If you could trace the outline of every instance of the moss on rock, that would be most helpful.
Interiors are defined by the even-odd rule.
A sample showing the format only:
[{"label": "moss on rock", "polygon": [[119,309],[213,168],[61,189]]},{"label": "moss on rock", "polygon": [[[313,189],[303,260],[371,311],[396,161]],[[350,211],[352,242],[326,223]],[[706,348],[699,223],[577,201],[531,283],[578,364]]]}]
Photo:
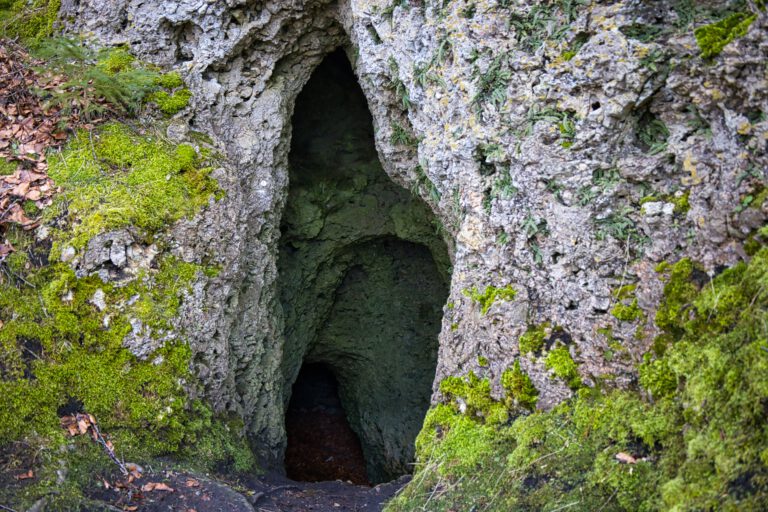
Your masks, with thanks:
[{"label": "moss on rock", "polygon": [[711,58],[721,53],[725,46],[735,39],[746,35],[748,28],[757,17],[757,15],[749,12],[736,12],[717,22],[696,28],[694,32],[695,37],[703,58]]},{"label": "moss on rock", "polygon": [[[469,423],[456,406],[439,405],[432,411],[422,433],[417,473],[411,484],[386,507],[391,511],[421,510],[429,498],[429,510],[553,510],[567,508],[575,510],[762,510],[768,497],[768,439],[764,418],[768,395],[768,248],[761,248],[751,260],[724,271],[705,286],[700,286],[697,265],[687,259],[659,266],[668,278],[656,321],[666,341],[665,351],[647,354],[638,374],[645,392],[627,391],[604,392],[582,386],[573,398],[548,411],[518,417],[510,424]],[[466,455],[456,445],[453,430],[478,454],[467,468],[455,458]],[[567,350],[562,346],[550,352],[560,351],[557,359],[566,360]],[[443,439],[451,439],[454,444],[444,449]]]},{"label": "moss on rock", "polygon": [[[204,154],[198,155],[190,145],[173,146],[156,136],[138,133],[124,125],[112,122],[93,132],[78,132],[62,153],[51,155],[49,174],[62,189],[54,206],[46,211],[45,220],[63,217],[71,221],[72,232],[65,235],[68,244],[80,250],[97,234],[130,226],[139,230],[148,238],[181,218],[191,216],[220,193],[216,181],[209,176],[213,169]],[[62,246],[57,236],[56,248]]]},{"label": "moss on rock", "polygon": [[545,366],[553,371],[554,375],[562,379],[573,389],[579,388],[582,384],[580,376],[578,372],[578,366],[573,360],[567,347],[563,346],[559,346],[549,351],[545,360]]},{"label": "moss on rock", "polygon": [[543,347],[546,336],[546,332],[549,327],[549,323],[543,323],[537,326],[530,326],[525,333],[520,336],[519,341],[519,350],[521,354],[538,353]]},{"label": "moss on rock", "polygon": [[498,301],[512,301],[516,296],[517,292],[512,285],[508,285],[501,288],[493,286],[487,286],[483,292],[480,292],[478,288],[474,287],[464,290],[463,294],[479,304],[483,315],[487,313],[492,305]]},{"label": "moss on rock", "polygon": [[534,410],[537,402],[539,393],[529,376],[522,371],[519,361],[515,361],[513,368],[505,370],[501,378],[501,383],[507,394],[507,406],[513,409],[519,407],[530,411]]}]

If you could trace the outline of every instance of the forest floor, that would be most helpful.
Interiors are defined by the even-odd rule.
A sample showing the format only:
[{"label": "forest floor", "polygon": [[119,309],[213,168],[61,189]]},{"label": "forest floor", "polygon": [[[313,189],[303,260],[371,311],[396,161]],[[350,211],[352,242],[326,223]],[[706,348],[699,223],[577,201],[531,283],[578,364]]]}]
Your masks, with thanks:
[{"label": "forest floor", "polygon": [[[395,481],[371,487],[340,481],[314,482],[297,482],[275,473],[249,477],[235,481],[211,478],[194,473],[170,470],[150,471],[126,484],[119,478],[100,477],[93,480],[93,485],[83,489],[86,500],[79,505],[79,510],[90,512],[112,511],[131,512],[319,512],[372,512],[382,510],[384,503],[395,495],[408,481],[410,477],[403,477]],[[0,483],[6,493],[23,493],[26,487],[35,483],[35,477],[23,478],[27,473],[1,472]],[[42,499],[25,511],[34,512],[48,510],[55,499]],[[11,512],[23,512],[7,506],[0,503],[0,510]]]}]

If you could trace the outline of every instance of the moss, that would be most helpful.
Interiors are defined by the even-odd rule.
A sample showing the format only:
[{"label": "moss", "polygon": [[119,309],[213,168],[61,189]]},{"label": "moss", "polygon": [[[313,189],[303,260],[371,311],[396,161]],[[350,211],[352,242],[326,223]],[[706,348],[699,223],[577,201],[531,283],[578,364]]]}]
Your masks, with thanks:
[{"label": "moss", "polygon": [[192,97],[192,93],[189,89],[185,88],[172,93],[164,91],[159,91],[151,95],[149,100],[155,103],[161,112],[168,115],[173,115],[179,112],[188,106],[189,102]]},{"label": "moss", "polygon": [[477,362],[479,366],[484,367],[488,367],[489,365],[489,361],[487,357],[482,356],[478,356],[477,358]]},{"label": "moss", "polygon": [[737,38],[746,35],[748,29],[757,16],[756,14],[744,12],[737,12],[715,23],[699,27],[694,30],[695,37],[703,58],[710,58],[719,54],[724,48],[728,44]]},{"label": "moss", "polygon": [[507,394],[508,407],[512,409],[520,407],[530,411],[534,410],[537,402],[539,393],[533,384],[529,376],[522,371],[519,361],[515,361],[515,363],[511,369],[506,369],[501,378],[501,383]]},{"label": "moss", "polygon": [[[95,234],[123,227],[135,226],[147,241],[166,230],[174,220],[197,213],[215,195],[216,187],[203,158],[187,145],[174,146],[114,122],[90,134],[80,131],[60,154],[49,155],[50,173],[61,190],[52,207],[43,212],[55,244],[49,256],[47,246],[22,230],[11,228],[6,234],[18,251],[7,257],[0,270],[0,446],[21,444],[55,456],[39,459],[36,482],[22,495],[8,498],[29,503],[57,488],[56,508],[68,509],[82,497],[80,486],[92,483],[91,461],[105,460],[103,454],[86,439],[75,441],[76,448],[59,455],[59,447],[73,442],[62,435],[58,409],[74,399],[98,419],[102,431],[107,434],[121,457],[138,462],[165,455],[188,460],[206,470],[227,465],[239,472],[253,467],[253,456],[244,437],[242,422],[215,416],[209,406],[188,396],[197,385],[190,369],[192,352],[173,322],[193,282],[215,274],[216,268],[185,262],[162,252],[155,258],[153,266],[115,286],[95,276],[77,276],[68,264],[57,262],[58,247],[73,246],[81,251]],[[122,345],[137,318],[143,324],[143,334],[157,341],[157,350],[140,360]],[[63,487],[57,483],[56,471],[63,456],[68,459],[69,476]],[[92,302],[96,292],[103,294],[105,309],[101,310]],[[0,501],[7,502],[0,490]]]},{"label": "moss", "polygon": [[175,146],[146,135],[139,135],[126,126],[112,123],[105,126],[94,133],[79,132],[62,152],[51,156],[49,173],[61,190],[53,207],[46,211],[45,218],[49,220],[63,216],[72,224],[72,233],[66,235],[69,245],[81,250],[95,234],[132,226],[148,237],[183,217],[191,216],[207,203],[218,190],[217,184],[210,176],[211,169],[196,154],[192,147],[185,145]]},{"label": "moss", "polygon": [[54,30],[54,25],[57,19],[62,0],[5,0],[0,2],[0,26],[5,37],[14,38],[18,37],[33,44],[52,34]]},{"label": "moss", "polygon": [[639,380],[644,389],[648,390],[654,398],[660,398],[672,394],[676,389],[678,384],[676,375],[670,370],[668,362],[664,359],[658,359],[654,360],[650,354],[646,354],[644,358],[644,362],[639,368]]},{"label": "moss", "polygon": [[475,420],[479,420],[490,425],[495,425],[505,422],[508,417],[507,409],[504,405],[492,399],[490,381],[486,379],[480,379],[472,371],[465,377],[448,376],[439,385],[440,391],[452,402],[454,409]]},{"label": "moss", "polygon": [[160,75],[154,82],[159,86],[166,89],[174,89],[182,87],[184,84],[183,80],[178,72],[171,72]]},{"label": "moss", "polygon": [[644,315],[638,304],[636,297],[629,305],[619,302],[611,310],[611,314],[616,318],[621,321],[631,322],[639,319]]},{"label": "moss", "polygon": [[430,462],[439,449],[439,459],[429,469],[444,474],[460,473],[473,470],[483,461],[494,454],[499,444],[499,436],[497,431],[493,426],[475,421],[470,417],[456,412],[453,407],[443,404],[439,404],[428,412],[424,422],[424,426],[416,441],[416,454],[422,460]]},{"label": "moss", "polygon": [[502,288],[491,286],[486,287],[482,294],[476,286],[463,291],[463,294],[468,297],[481,306],[481,312],[484,316],[497,300],[508,301],[514,300],[517,292],[510,284]]},{"label": "moss", "polygon": [[0,158],[0,176],[12,175],[16,170],[18,166],[17,163],[7,160],[4,158]]},{"label": "moss", "polygon": [[[647,354],[638,371],[642,391],[613,391],[605,393],[592,388],[579,388],[574,397],[551,410],[520,417],[486,434],[481,445],[495,455],[474,459],[472,466],[451,470],[447,452],[442,450],[439,433],[432,434],[429,450],[421,450],[415,479],[386,509],[391,511],[422,510],[429,499],[429,511],[468,510],[474,505],[490,510],[555,510],[559,509],[637,511],[674,510],[763,510],[768,494],[768,431],[765,427],[765,411],[768,395],[768,248],[761,248],[750,261],[729,268],[700,289],[695,283],[696,265],[689,260],[659,266],[668,278],[661,304],[663,333],[668,343],[662,355]],[[456,421],[449,407],[444,422]],[[467,425],[477,437],[478,423]],[[623,464],[617,458],[621,454],[632,462]]]},{"label": "moss", "polygon": [[117,48],[109,51],[98,61],[97,66],[104,70],[107,73],[111,75],[115,75],[125,70],[130,69],[135,60],[135,59],[126,48]]},{"label": "moss", "polygon": [[628,285],[623,285],[613,291],[612,294],[616,299],[621,300],[629,299],[633,298],[637,288],[637,284],[626,284]]},{"label": "moss", "polygon": [[683,214],[687,213],[690,209],[690,203],[689,199],[690,195],[690,191],[688,190],[683,193],[679,195],[675,195],[671,196],[668,200],[674,204],[674,213],[679,214]]},{"label": "moss", "polygon": [[665,300],[656,311],[655,324],[662,329],[667,330],[678,328],[684,321],[684,314],[691,301],[699,291],[698,287],[692,280],[693,273],[696,268],[691,259],[685,258],[673,265],[663,264],[657,265],[657,271],[667,274],[666,279],[667,281],[664,288]]},{"label": "moss", "polygon": [[521,354],[536,353],[540,352],[543,347],[546,336],[547,329],[549,328],[550,324],[546,322],[535,326],[530,326],[525,333],[520,336],[519,341],[519,350]]},{"label": "moss", "polygon": [[[78,278],[69,266],[61,263],[40,267],[33,265],[26,252],[15,252],[4,263],[12,272],[0,272],[0,399],[0,446],[22,441],[44,451],[65,443],[59,424],[59,408],[74,399],[98,419],[101,429],[113,442],[120,456],[138,462],[151,457],[170,454],[195,461],[210,469],[223,463],[242,471],[254,463],[241,429],[231,428],[231,421],[215,417],[207,405],[190,399],[187,392],[195,380],[189,370],[192,354],[181,333],[170,331],[171,323],[193,281],[203,276],[202,267],[160,255],[158,270],[149,270],[137,279],[119,287],[102,281],[96,276]],[[139,359],[123,347],[123,340],[132,329],[132,318],[141,318],[151,336],[162,334],[164,342],[145,359]],[[24,495],[40,498],[56,483],[60,455],[45,461],[37,473],[39,482]],[[66,492],[57,497],[57,505],[77,498],[80,481],[72,475],[86,471],[79,447],[76,453],[67,449],[67,458],[73,458]],[[105,311],[100,311],[91,301],[98,290],[104,293]],[[23,245],[33,250],[35,246],[32,241]],[[96,446],[96,456],[104,458]],[[88,485],[92,478],[81,481]]]},{"label": "moss", "polygon": [[545,366],[553,370],[554,375],[564,380],[571,389],[576,389],[582,385],[581,379],[578,370],[578,366],[573,360],[567,347],[561,346],[551,350],[548,354],[545,360]]}]

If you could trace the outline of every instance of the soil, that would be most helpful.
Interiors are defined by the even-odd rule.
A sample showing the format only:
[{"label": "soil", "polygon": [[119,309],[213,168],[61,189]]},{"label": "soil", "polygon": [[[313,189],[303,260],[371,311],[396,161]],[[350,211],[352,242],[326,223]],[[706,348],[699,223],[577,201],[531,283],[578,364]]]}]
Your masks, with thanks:
[{"label": "soil", "polygon": [[303,367],[294,385],[292,396],[286,416],[287,447],[285,457],[285,467],[288,477],[294,480],[306,482],[318,482],[339,480],[361,485],[370,485],[366,472],[366,465],[360,440],[350,426],[338,394],[338,384],[330,370],[322,365],[313,364]]},{"label": "soil", "polygon": [[316,482],[297,482],[275,473],[249,478],[235,482],[225,482],[182,472],[165,471],[157,474],[150,474],[132,482],[131,490],[117,487],[106,489],[103,485],[95,486],[90,496],[94,501],[83,510],[113,510],[147,512],[175,511],[184,512],[344,512],[381,511],[385,502],[409,481],[409,477],[404,477],[396,481],[373,487],[356,485],[349,482],[338,481]]},{"label": "soil", "polygon": [[[235,481],[219,475],[215,477],[170,469],[147,470],[140,477],[127,479],[115,469],[103,474],[93,474],[90,487],[83,490],[87,498],[76,510],[85,512],[259,512],[345,512],[380,511],[388,500],[410,480],[409,476],[377,486],[357,485],[347,481],[299,482],[277,473],[245,477]],[[27,490],[37,482],[39,461],[35,460],[33,451],[24,446],[6,446],[0,453],[0,511],[22,512],[22,508],[12,506]],[[26,511],[40,512],[48,510],[60,510],[42,498]]]}]

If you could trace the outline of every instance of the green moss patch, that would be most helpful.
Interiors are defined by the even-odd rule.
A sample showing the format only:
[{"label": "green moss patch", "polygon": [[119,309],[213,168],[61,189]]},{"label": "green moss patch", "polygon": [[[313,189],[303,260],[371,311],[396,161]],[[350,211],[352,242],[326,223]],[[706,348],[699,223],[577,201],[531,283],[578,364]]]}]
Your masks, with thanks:
[{"label": "green moss patch", "polygon": [[52,34],[55,23],[58,17],[61,1],[57,0],[0,0],[0,35],[11,38],[18,38],[34,43]]},{"label": "green moss patch", "polygon": [[148,134],[142,135],[123,125],[111,123],[94,132],[80,131],[62,152],[51,156],[49,173],[61,190],[54,206],[46,211],[45,219],[65,217],[72,224],[72,233],[67,235],[67,243],[80,250],[96,234],[130,226],[141,230],[147,238],[178,220],[192,215],[219,193],[218,184],[209,176],[212,170],[204,155],[198,155],[192,147],[187,145],[174,146]]},{"label": "green moss patch", "polygon": [[549,323],[543,323],[537,326],[532,326],[528,328],[524,334],[519,337],[519,350],[521,354],[536,353],[540,352],[543,347]]},{"label": "green moss patch", "polygon": [[519,361],[515,361],[513,368],[505,370],[501,378],[501,383],[507,394],[507,405],[511,408],[521,407],[529,411],[533,411],[537,403],[539,393],[533,384],[529,376],[522,371]]},{"label": "green moss patch", "polygon": [[563,346],[559,346],[549,351],[545,360],[545,366],[553,371],[554,375],[562,379],[573,389],[579,388],[582,384],[580,376],[578,372],[578,366],[572,358],[567,347]]},{"label": "green moss patch", "polygon": [[757,17],[756,14],[745,12],[737,12],[715,23],[699,27],[694,30],[695,37],[703,58],[711,58],[721,53],[725,46],[737,38],[742,37],[746,34],[749,27]]},{"label": "green moss patch", "polygon": [[[518,417],[510,424],[469,423],[456,407],[437,405],[420,435],[419,463],[412,483],[386,507],[388,511],[429,510],[590,510],[642,511],[669,510],[762,510],[768,498],[768,431],[765,427],[765,409],[768,402],[768,248],[761,248],[750,261],[727,270],[705,285],[698,267],[688,259],[658,267],[666,279],[665,296],[656,319],[666,341],[664,351],[648,353],[638,371],[642,390],[603,392],[582,386],[574,397],[549,411]],[[573,367],[563,346],[556,364],[566,376]],[[463,453],[450,433],[455,429],[472,453]],[[469,468],[455,458],[469,456]],[[443,449],[443,439],[451,439],[454,444]]]},{"label": "green moss patch", "polygon": [[482,314],[485,315],[493,304],[499,300],[506,301],[514,300],[516,296],[517,292],[510,284],[502,288],[498,288],[494,286],[487,286],[484,291],[480,292],[476,286],[469,289],[464,290],[463,294],[480,305]]}]

